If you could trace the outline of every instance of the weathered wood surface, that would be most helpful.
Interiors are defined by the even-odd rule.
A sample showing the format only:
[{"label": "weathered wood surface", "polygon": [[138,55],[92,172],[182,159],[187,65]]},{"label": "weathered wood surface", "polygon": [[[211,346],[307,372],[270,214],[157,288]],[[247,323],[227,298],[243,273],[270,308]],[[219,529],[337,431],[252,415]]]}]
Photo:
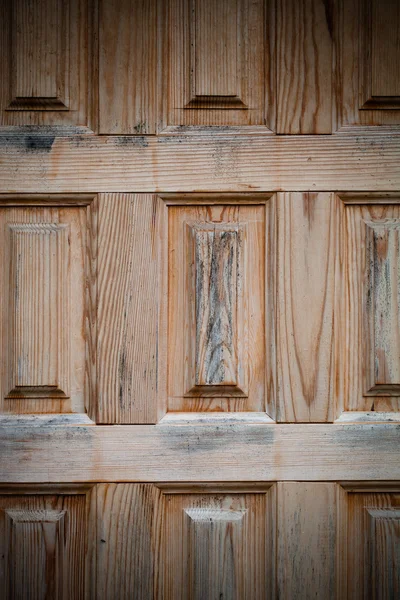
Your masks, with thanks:
[{"label": "weathered wood surface", "polygon": [[295,480],[301,477],[303,481],[366,480],[384,481],[400,479],[400,428],[398,424],[325,424],[265,425],[253,424],[211,425],[101,426],[43,426],[42,428],[16,425],[14,420],[14,426],[0,425],[0,482],[89,482],[105,480],[110,481],[188,481],[260,481]]},{"label": "weathered wood surface", "polygon": [[174,135],[156,137],[136,136],[113,137],[79,136],[58,138],[49,130],[41,136],[35,130],[17,134],[3,133],[0,137],[0,193],[100,192],[163,191],[233,191],[237,192],[286,190],[291,191],[343,190],[354,191],[398,191],[400,187],[400,136],[395,133],[388,135],[365,132],[361,135],[339,134],[331,136],[271,136],[239,134],[240,128],[235,128],[231,135],[211,131],[196,135],[184,135],[184,128]]}]

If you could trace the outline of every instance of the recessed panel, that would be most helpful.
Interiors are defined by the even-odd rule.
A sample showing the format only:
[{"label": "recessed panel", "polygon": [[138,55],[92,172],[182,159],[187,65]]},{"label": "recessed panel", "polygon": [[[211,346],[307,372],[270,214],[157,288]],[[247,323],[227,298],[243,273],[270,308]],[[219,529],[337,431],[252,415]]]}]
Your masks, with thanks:
[{"label": "recessed panel", "polygon": [[265,204],[234,204],[192,205],[168,206],[169,241],[168,262],[169,287],[168,342],[168,409],[191,411],[214,410],[265,411],[265,405],[265,238]]}]

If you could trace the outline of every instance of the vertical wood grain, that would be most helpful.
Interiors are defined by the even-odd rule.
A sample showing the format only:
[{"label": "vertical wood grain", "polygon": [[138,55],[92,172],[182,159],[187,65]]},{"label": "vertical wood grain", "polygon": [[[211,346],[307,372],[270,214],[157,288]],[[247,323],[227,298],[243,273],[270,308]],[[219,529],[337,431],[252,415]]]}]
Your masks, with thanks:
[{"label": "vertical wood grain", "polygon": [[278,3],[277,20],[277,133],[288,134],[315,134],[332,133],[332,24],[331,3],[323,0],[280,0]]},{"label": "vertical wood grain", "polygon": [[123,0],[117,3],[109,2],[101,2],[100,19],[99,106],[100,116],[100,133],[109,134],[151,134],[157,132],[157,123],[161,116],[158,109],[159,95],[159,72],[161,65],[158,50],[161,40],[157,22],[159,6],[158,0]]},{"label": "vertical wood grain", "polygon": [[375,0],[372,3],[372,15],[371,80],[371,95],[377,97],[397,97],[397,102],[400,108],[400,3],[396,0],[385,0],[382,2]]},{"label": "vertical wood grain", "polygon": [[277,308],[277,420],[281,422],[287,421],[302,422],[322,422],[334,420],[334,316],[339,216],[339,204],[330,193],[308,193],[278,194],[278,209]]},{"label": "vertical wood grain", "polygon": [[277,499],[278,512],[277,551],[277,577],[279,598],[324,598],[333,600],[336,596],[336,483],[318,483],[286,482],[278,484]]},{"label": "vertical wood grain", "polygon": [[163,411],[162,402],[165,398],[166,366],[165,352],[162,345],[165,340],[165,325],[162,321],[167,299],[160,294],[165,288],[166,273],[163,264],[163,251],[165,236],[163,229],[165,204],[156,195],[108,194],[100,196],[98,224],[98,401],[98,423],[156,423]]}]

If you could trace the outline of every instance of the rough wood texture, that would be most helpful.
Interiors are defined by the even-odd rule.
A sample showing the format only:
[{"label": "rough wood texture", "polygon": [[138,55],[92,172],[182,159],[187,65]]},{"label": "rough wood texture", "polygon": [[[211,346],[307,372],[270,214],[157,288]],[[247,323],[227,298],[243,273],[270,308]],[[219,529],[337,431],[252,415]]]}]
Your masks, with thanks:
[{"label": "rough wood texture", "polygon": [[341,299],[337,312],[341,315],[341,338],[337,353],[338,357],[337,366],[340,372],[338,391],[339,402],[345,410],[366,411],[400,411],[399,384],[399,295],[399,273],[397,225],[400,221],[400,207],[396,198],[383,199],[386,204],[375,204],[380,198],[366,196],[357,198],[358,205],[350,203],[352,199],[343,194],[344,209],[343,238],[343,271]]},{"label": "rough wood texture", "polygon": [[277,421],[315,422],[334,421],[334,311],[335,283],[338,255],[337,249],[339,226],[337,203],[331,193],[304,193],[278,194],[277,272],[276,336],[277,372]]},{"label": "rough wood texture", "polygon": [[0,125],[6,126],[35,125],[86,127],[91,129],[95,127],[94,118],[96,107],[96,94],[92,86],[96,84],[95,71],[93,65],[95,38],[93,34],[94,4],[91,0],[41,0],[36,2],[25,0],[10,1],[6,0],[0,6],[0,69],[4,76],[0,92]]},{"label": "rough wood texture", "polygon": [[349,493],[347,497],[348,523],[347,546],[347,577],[348,597],[357,600],[367,597],[373,600],[389,600],[399,597],[400,591],[400,493],[370,493]]},{"label": "rough wood texture", "polygon": [[152,192],[160,190],[164,192],[217,192],[246,192],[283,190],[288,191],[398,191],[400,187],[400,137],[394,132],[390,136],[377,133],[359,135],[311,136],[280,136],[244,135],[237,127],[236,135],[206,132],[196,135],[184,135],[180,133],[156,138],[148,136],[104,137],[87,137],[55,138],[51,135],[25,134],[1,136],[0,193],[33,193],[112,192]]},{"label": "rough wood texture", "polygon": [[132,194],[109,194],[99,197],[98,236],[99,259],[98,298],[98,364],[104,367],[98,369],[98,405],[96,421],[100,423],[155,423],[165,412],[164,402],[166,398],[166,356],[164,347],[166,325],[163,321],[165,301],[160,292],[165,288],[166,273],[163,267],[163,257],[165,234],[163,229],[165,205],[161,199],[153,195],[136,196]]},{"label": "rough wood texture", "polygon": [[28,490],[26,495],[0,495],[0,554],[1,558],[0,585],[5,598],[26,598],[28,593],[30,598],[56,598],[62,600],[79,599],[85,596],[85,553],[87,545],[86,495],[29,495]]},{"label": "rough wood texture", "polygon": [[[168,386],[168,409],[172,411],[265,411],[265,306],[265,200],[254,198],[243,198],[244,202],[226,198],[227,204],[217,204],[222,198],[210,199],[208,205],[205,198],[192,198],[188,195],[181,199],[186,205],[168,206],[169,238],[169,284],[168,351],[169,363]],[[167,203],[175,200],[165,196]]]},{"label": "rough wood texture", "polygon": [[105,2],[100,3],[99,66],[99,131],[103,134],[152,134],[158,130],[158,123],[161,118],[160,105],[160,81],[163,54],[158,23],[162,7],[158,0],[124,0],[117,3]]},{"label": "rough wood texture", "polygon": [[331,3],[323,0],[280,0],[277,4],[277,104],[277,133],[296,134],[317,134],[330,133],[332,129],[332,25]]},{"label": "rough wood texture", "polygon": [[390,423],[351,424],[308,424],[276,425],[228,422],[226,426],[218,420],[215,424],[199,424],[114,426],[72,426],[52,425],[30,428],[27,424],[10,427],[3,421],[0,427],[0,482],[42,482],[133,481],[143,482],[162,481],[197,482],[200,476],[202,481],[265,481],[296,480],[300,475],[303,481],[368,480],[383,481],[400,479],[400,428]]},{"label": "rough wood texture", "polygon": [[[169,0],[169,18],[166,27],[166,37],[169,41],[169,53],[168,80],[164,81],[167,103],[166,125],[265,125],[265,104],[264,77],[268,77],[270,83],[274,79],[268,75],[270,66],[265,65],[271,58],[269,49],[273,42],[265,42],[264,24],[266,16],[264,0]],[[268,103],[274,103],[273,90],[268,89]]]},{"label": "rough wood texture", "polygon": [[278,560],[277,564],[278,598],[317,598],[336,599],[335,583],[336,555],[336,484],[289,482],[278,484],[277,497],[278,519],[277,541],[278,539],[277,554]]},{"label": "rough wood texture", "polygon": [[3,352],[1,386],[1,407],[3,411],[19,413],[84,412],[88,399],[89,364],[92,359],[90,349],[86,347],[86,270],[88,261],[87,250],[92,232],[87,230],[87,207],[63,206],[62,198],[53,199],[54,207],[29,206],[1,207],[0,214],[2,267],[1,272],[1,321]]},{"label": "rough wood texture", "polygon": [[195,600],[228,598],[234,600],[264,599],[273,597],[275,575],[274,570],[275,538],[274,526],[275,496],[274,491],[255,493],[228,493],[221,489],[220,493],[179,493],[179,488],[169,495],[168,488],[164,492],[164,519],[161,543],[162,548],[159,598],[185,599],[189,597]]},{"label": "rough wood texture", "polygon": [[342,0],[336,2],[336,74],[337,80],[336,93],[337,129],[348,126],[361,125],[381,125],[392,126],[400,123],[400,69],[400,46],[398,33],[400,20],[400,10],[398,0],[353,0],[349,2]]}]

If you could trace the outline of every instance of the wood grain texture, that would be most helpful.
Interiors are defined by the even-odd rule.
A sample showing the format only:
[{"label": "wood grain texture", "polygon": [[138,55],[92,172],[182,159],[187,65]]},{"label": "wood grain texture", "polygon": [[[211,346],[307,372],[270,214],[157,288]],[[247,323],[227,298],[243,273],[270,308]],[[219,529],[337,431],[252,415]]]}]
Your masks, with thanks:
[{"label": "wood grain texture", "polygon": [[158,129],[158,123],[161,118],[160,103],[160,81],[163,55],[161,33],[158,26],[158,21],[162,16],[162,6],[158,0],[124,0],[118,3],[102,2],[100,6],[99,63],[99,131],[103,134],[154,134]]},{"label": "wood grain texture", "polygon": [[4,482],[53,482],[134,481],[139,482],[166,481],[197,482],[200,476],[202,481],[268,481],[291,480],[318,481],[394,481],[400,478],[400,431],[397,424],[384,423],[352,424],[297,424],[283,425],[228,422],[226,426],[218,419],[216,423],[164,425],[106,426],[100,427],[50,425],[30,428],[28,424],[9,427],[3,420],[0,426],[0,480]]},{"label": "wood grain texture", "polygon": [[305,422],[332,421],[334,417],[334,360],[334,313],[335,283],[338,257],[337,248],[339,227],[338,204],[331,193],[304,193],[278,194],[277,275],[276,325],[277,329],[276,347],[277,359],[277,420],[281,422],[288,421]]},{"label": "wood grain texture", "polygon": [[287,482],[278,484],[277,497],[278,514],[277,547],[277,565],[278,597],[283,598],[322,598],[333,599],[337,597],[335,588],[336,562],[336,485],[328,483]]},{"label": "wood grain texture", "polygon": [[99,197],[98,227],[99,269],[98,288],[98,364],[105,367],[98,369],[98,409],[96,421],[100,423],[154,423],[166,412],[162,402],[166,400],[166,356],[164,347],[166,326],[164,313],[166,309],[165,299],[161,294],[165,287],[166,272],[163,268],[163,251],[166,238],[163,228],[165,206],[162,200],[153,195],[139,196],[132,194],[108,194]]},{"label": "wood grain texture", "polygon": [[400,493],[364,493],[349,493],[347,497],[348,523],[347,546],[348,574],[347,578],[348,596],[356,600],[367,597],[376,600],[387,600],[397,598],[400,592]]},{"label": "wood grain texture", "polygon": [[100,484],[96,486],[97,498],[97,531],[96,536],[97,558],[97,597],[112,600],[116,597],[129,600],[146,600],[157,597],[155,582],[157,574],[156,569],[162,519],[162,512],[160,502],[160,489],[150,485],[118,484]]},{"label": "wood grain texture", "polygon": [[400,86],[400,73],[399,69],[400,49],[398,31],[400,16],[399,6],[397,0],[386,0],[382,3],[377,0],[353,0],[349,2],[342,0],[335,3],[336,41],[336,54],[335,69],[337,80],[335,88],[336,121],[335,130],[351,126],[385,126],[389,128],[400,123]]},{"label": "wood grain texture", "polygon": [[273,489],[266,493],[228,493],[221,489],[220,493],[180,493],[177,489],[170,495],[167,488],[164,492],[164,518],[161,542],[162,547],[159,598],[183,599],[188,597],[198,600],[205,598],[215,599],[228,598],[237,600],[271,598],[274,590],[274,560],[275,540],[274,525],[275,495]]},{"label": "wood grain texture", "polygon": [[[227,198],[227,204],[218,204],[218,198],[210,199],[210,204],[205,204],[206,199],[186,196],[181,201],[187,205],[168,206],[169,239],[168,328],[168,352],[169,362],[168,385],[168,410],[173,411],[265,411],[265,405],[265,222],[266,200],[247,199],[260,204],[246,204]],[[166,195],[166,202],[174,202]]]},{"label": "wood grain texture", "polygon": [[280,0],[277,5],[277,133],[290,134],[330,133],[332,129],[332,25],[331,3],[321,0]]},{"label": "wood grain texture", "polygon": [[58,199],[59,207],[4,207],[0,209],[2,261],[1,284],[2,343],[3,347],[1,405],[3,411],[20,413],[85,412],[88,363],[90,359],[86,344],[85,326],[86,312],[85,302],[86,288],[87,244],[91,236],[87,229],[87,207],[62,206],[62,199]]},{"label": "wood grain texture", "polygon": [[95,3],[90,0],[69,0],[65,2],[58,0],[41,0],[37,2],[21,0],[14,2],[8,1],[2,2],[0,10],[0,44],[1,70],[4,75],[3,84],[0,91],[0,126],[54,126],[95,128],[96,100],[96,69],[93,63],[96,37],[93,33],[93,24],[95,20]]},{"label": "wood grain texture", "polygon": [[[168,79],[164,78],[166,106],[166,125],[196,126],[201,125],[265,125],[265,77],[271,83],[273,79],[269,72],[273,67],[269,64],[273,41],[265,42],[265,4],[263,0],[202,0],[169,0],[169,17],[165,27],[165,39],[169,39]],[[274,90],[268,89],[267,96],[269,104],[275,103]]]},{"label": "wood grain texture", "polygon": [[272,191],[276,190],[297,191],[398,191],[400,187],[400,137],[394,132],[391,136],[378,134],[319,136],[269,136],[240,134],[238,127],[233,135],[206,132],[196,135],[185,135],[181,133],[155,138],[150,136],[126,137],[85,136],[66,138],[52,138],[49,134],[44,135],[21,133],[17,135],[8,134],[1,137],[0,193],[26,193],[125,192],[152,192],[160,190],[164,192],[239,192]]},{"label": "wood grain texture", "polygon": [[[358,205],[345,205],[343,261],[343,286],[339,311],[341,318],[341,340],[338,349],[338,367],[341,373],[338,395],[344,410],[394,412],[399,411],[398,365],[399,361],[398,350],[399,321],[398,314],[399,279],[397,253],[397,226],[400,216],[400,208],[395,199],[393,204],[375,204],[376,198],[365,195]],[[345,194],[342,201],[348,202]]]},{"label": "wood grain texture", "polygon": [[1,564],[0,573],[1,587],[5,598],[26,598],[28,593],[30,598],[54,598],[65,600],[83,598],[85,591],[85,552],[87,545],[87,520],[85,495],[4,495],[0,496],[0,530]]}]

